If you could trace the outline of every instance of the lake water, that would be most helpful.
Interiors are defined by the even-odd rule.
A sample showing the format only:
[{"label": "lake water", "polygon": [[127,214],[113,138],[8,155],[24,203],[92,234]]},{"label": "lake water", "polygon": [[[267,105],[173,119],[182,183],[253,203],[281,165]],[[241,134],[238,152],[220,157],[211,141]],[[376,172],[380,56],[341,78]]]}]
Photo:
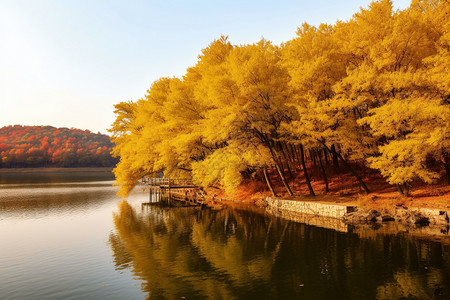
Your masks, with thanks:
[{"label": "lake water", "polygon": [[294,222],[267,215],[257,209],[239,207],[220,210],[140,204],[148,201],[148,193],[138,189],[125,201],[117,197],[110,176],[69,174],[30,174],[0,174],[0,299],[260,299],[450,299],[450,248],[447,243],[400,234],[341,232]]}]

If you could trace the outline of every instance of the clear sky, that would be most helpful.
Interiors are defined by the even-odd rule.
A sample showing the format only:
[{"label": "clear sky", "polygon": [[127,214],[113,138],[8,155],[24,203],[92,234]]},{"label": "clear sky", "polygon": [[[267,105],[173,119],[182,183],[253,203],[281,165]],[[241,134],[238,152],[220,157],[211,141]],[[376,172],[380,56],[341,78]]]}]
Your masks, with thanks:
[{"label": "clear sky", "polygon": [[[50,125],[58,127],[74,127],[104,133],[114,120],[113,105],[121,101],[136,100],[143,97],[153,81],[163,76],[181,76],[188,67],[194,65],[201,50],[220,35],[227,35],[233,44],[255,43],[263,37],[277,44],[295,37],[296,28],[305,22],[315,25],[349,19],[361,7],[367,7],[370,1],[358,0],[296,0],[250,0],[176,0],[121,0],[0,0],[0,126],[19,124],[24,125]],[[393,0],[395,7],[403,9],[409,5],[410,0]]]}]

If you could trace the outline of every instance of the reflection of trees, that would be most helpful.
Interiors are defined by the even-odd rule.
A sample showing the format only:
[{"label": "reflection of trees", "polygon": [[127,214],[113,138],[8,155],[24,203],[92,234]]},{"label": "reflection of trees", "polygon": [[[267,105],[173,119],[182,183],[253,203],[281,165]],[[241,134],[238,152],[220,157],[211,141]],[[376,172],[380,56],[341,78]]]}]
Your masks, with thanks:
[{"label": "reflection of trees", "polygon": [[[206,287],[215,287],[217,292],[222,294],[223,292],[218,282],[210,283],[202,283],[191,279],[193,266],[197,265],[207,269],[204,262],[199,256],[191,255],[190,252],[195,251],[186,241],[190,220],[180,215],[180,219],[171,218],[172,210],[166,210],[154,211],[147,219],[145,214],[138,215],[127,202],[122,202],[119,206],[119,214],[113,216],[118,235],[111,235],[110,240],[114,253],[115,262],[118,268],[125,268],[131,260],[133,267],[134,273],[144,280],[142,287],[151,296],[164,296],[168,298],[182,297],[186,290],[198,290],[202,284]],[[207,281],[214,281],[213,277]],[[186,211],[181,213],[185,215]]]},{"label": "reflection of trees", "polygon": [[145,211],[138,212],[125,201],[119,205],[119,212],[114,217],[116,232],[109,237],[117,269],[131,268],[133,273],[144,282],[142,289],[152,298],[166,297],[170,299],[182,297],[201,298],[294,298],[333,299],[377,298],[414,297],[427,299],[437,292],[448,296],[450,282],[448,259],[441,244],[409,240],[397,235],[385,236],[376,236],[370,239],[361,239],[355,234],[346,234],[287,221],[239,209],[226,209],[218,211],[195,208],[175,208],[147,207]]},{"label": "reflection of trees", "polygon": [[195,208],[167,209],[148,207],[149,213],[138,214],[125,200],[119,206],[119,213],[113,216],[118,235],[111,234],[110,241],[114,254],[115,263],[118,268],[125,268],[131,261],[134,273],[146,282],[144,290],[152,296],[163,296],[173,298],[189,295],[198,297],[229,298],[233,296],[233,286],[239,286],[251,280],[270,281],[274,252],[279,241],[273,240],[278,236],[270,233],[282,228],[280,224],[266,223],[264,217],[249,213],[238,213],[232,210],[212,211]]},{"label": "reflection of trees", "polygon": [[277,253],[276,243],[266,244],[267,239],[275,237],[267,230],[274,225],[271,223],[267,224],[249,214],[237,213],[231,210],[223,210],[213,214],[204,214],[202,222],[194,222],[192,230],[192,243],[198,250],[201,255],[207,259],[214,269],[223,272],[228,275],[231,281],[241,284],[246,284],[251,280],[262,280],[266,281],[270,280],[272,265],[274,264],[271,253]]},{"label": "reflection of trees", "polygon": [[443,282],[442,270],[432,268],[425,276],[415,276],[409,272],[399,272],[394,274],[394,278],[377,289],[377,299],[430,299],[444,299],[442,293],[444,289],[440,286]]}]

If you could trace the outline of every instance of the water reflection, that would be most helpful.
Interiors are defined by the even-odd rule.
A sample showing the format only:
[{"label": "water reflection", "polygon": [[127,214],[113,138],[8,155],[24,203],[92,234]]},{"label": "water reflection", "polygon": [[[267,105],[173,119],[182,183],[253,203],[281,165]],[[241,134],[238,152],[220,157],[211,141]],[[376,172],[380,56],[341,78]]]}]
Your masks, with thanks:
[{"label": "water reflection", "polygon": [[129,269],[143,282],[142,289],[150,299],[204,298],[278,299],[282,298],[323,299],[398,299],[402,298],[423,299],[449,299],[450,281],[448,247],[436,242],[407,238],[401,235],[375,235],[370,238],[359,238],[356,233],[343,233],[292,222],[243,209],[225,209],[219,211],[195,208],[168,208],[155,206],[135,207],[123,200],[114,216],[115,232],[109,237],[117,270]]},{"label": "water reflection", "polygon": [[167,207],[156,204],[140,205],[148,200],[148,192],[139,191],[127,201],[120,202],[110,181],[97,180],[88,182],[75,181],[19,184],[0,184],[0,284],[0,299],[140,299],[143,295],[151,299],[207,298],[220,299],[450,299],[450,273],[449,245],[446,240],[434,241],[423,237],[428,229],[418,228],[412,231],[397,224],[376,229],[363,226],[337,231],[328,228],[341,229],[341,225],[323,221],[316,218],[302,220],[323,228],[311,226],[279,218],[256,209],[241,207],[214,210],[195,207]]},{"label": "water reflection", "polygon": [[146,206],[144,211],[139,213],[125,201],[119,205],[119,213],[114,216],[114,221],[118,234],[112,234],[110,240],[114,253],[114,257],[118,270],[132,265],[134,273],[144,280],[143,290],[153,297],[159,298],[163,296],[170,299],[189,296],[197,298],[208,297],[217,299],[224,298],[229,299],[235,294],[234,289],[258,281],[265,282],[269,280],[277,245],[282,241],[273,241],[274,235],[267,230],[270,225],[273,231],[281,224],[268,224],[264,222],[255,222],[256,226],[250,231],[250,219],[261,217],[248,212],[240,214],[230,210],[218,211],[203,210],[196,208],[162,208],[154,206]]},{"label": "water reflection", "polygon": [[[59,178],[55,175],[51,182],[40,182],[49,178],[39,178],[39,174],[32,173],[28,174],[21,173],[23,183],[18,184],[19,176],[12,178],[4,174],[5,178],[12,180],[0,183],[0,300],[27,299],[136,299],[143,298],[143,294],[129,272],[120,273],[115,270],[111,260],[111,249],[108,243],[109,234],[113,230],[112,211],[117,210],[117,205],[121,200],[116,196],[117,188],[112,186],[112,181],[105,181],[103,176],[96,177],[91,174],[77,175],[73,181],[64,182],[70,177]],[[141,194],[136,194],[133,199],[140,202]],[[83,178],[94,178],[90,181],[79,181]]]},{"label": "water reflection", "polygon": [[92,210],[105,201],[109,201],[115,195],[115,189],[111,189],[113,181],[103,181],[101,182],[73,183],[20,184],[0,185],[0,219],[10,217],[16,217],[27,218],[33,216],[45,216],[51,213],[62,215],[67,215],[74,211],[87,211]]},{"label": "water reflection", "polygon": [[443,274],[437,269],[431,268],[426,276],[414,276],[413,274],[406,272],[399,272],[394,274],[394,279],[377,288],[377,299],[449,299],[443,296],[443,290],[440,286],[443,281]]},{"label": "water reflection", "polygon": [[100,181],[113,180],[114,176],[110,168],[46,168],[42,169],[0,169],[0,185],[11,184],[26,184],[45,183],[78,182]]}]

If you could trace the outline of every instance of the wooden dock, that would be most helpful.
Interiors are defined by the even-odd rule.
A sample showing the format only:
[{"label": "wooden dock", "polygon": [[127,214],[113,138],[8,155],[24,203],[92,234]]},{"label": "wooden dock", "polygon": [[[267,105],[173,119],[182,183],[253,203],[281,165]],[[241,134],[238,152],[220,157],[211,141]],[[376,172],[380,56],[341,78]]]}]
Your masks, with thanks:
[{"label": "wooden dock", "polygon": [[175,189],[180,188],[199,188],[199,187],[193,184],[192,180],[188,179],[180,179],[158,178],[154,178],[144,177],[141,179],[141,183],[156,187],[165,188]]},{"label": "wooden dock", "polygon": [[192,180],[186,179],[153,178],[143,177],[140,183],[147,185],[149,188],[149,202],[144,204],[148,204],[160,202],[165,202],[170,203],[174,201],[181,203],[187,206],[195,205],[194,206],[203,205],[206,195],[204,191],[197,186],[193,184]]}]

